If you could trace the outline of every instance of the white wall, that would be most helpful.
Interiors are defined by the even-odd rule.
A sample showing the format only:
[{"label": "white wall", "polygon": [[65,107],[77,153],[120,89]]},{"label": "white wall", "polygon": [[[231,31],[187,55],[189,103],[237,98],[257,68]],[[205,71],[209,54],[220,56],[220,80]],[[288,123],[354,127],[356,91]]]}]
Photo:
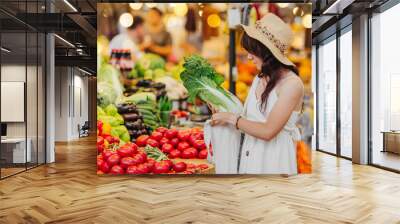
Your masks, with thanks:
[{"label": "white wall", "polygon": [[55,121],[56,126],[55,141],[67,141],[79,138],[78,125],[83,125],[88,119],[88,78],[84,76],[79,70],[69,67],[56,67],[56,76],[55,107]]}]

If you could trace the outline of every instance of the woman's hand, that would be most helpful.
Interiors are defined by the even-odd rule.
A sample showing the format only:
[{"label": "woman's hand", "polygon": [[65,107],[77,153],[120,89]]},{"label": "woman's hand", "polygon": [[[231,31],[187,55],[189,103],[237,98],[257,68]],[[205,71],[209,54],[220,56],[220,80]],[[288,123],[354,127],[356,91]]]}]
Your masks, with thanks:
[{"label": "woman's hand", "polygon": [[212,114],[218,113],[217,109],[211,105],[212,104],[207,103],[208,108],[210,109]]},{"label": "woman's hand", "polygon": [[227,112],[221,112],[213,114],[211,121],[211,125],[213,126],[218,125],[223,125],[228,124],[235,125],[238,116],[235,114]]}]

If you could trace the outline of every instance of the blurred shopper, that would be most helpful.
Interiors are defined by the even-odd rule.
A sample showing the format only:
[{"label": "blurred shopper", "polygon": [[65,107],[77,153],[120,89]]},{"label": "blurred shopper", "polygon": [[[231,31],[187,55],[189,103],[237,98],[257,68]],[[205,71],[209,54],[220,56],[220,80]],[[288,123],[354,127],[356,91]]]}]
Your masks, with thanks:
[{"label": "blurred shopper", "polygon": [[154,53],[166,58],[172,53],[172,38],[169,32],[167,32],[164,24],[162,20],[163,12],[157,8],[152,8],[147,12],[146,19],[146,28],[147,34],[144,41],[143,45],[144,51]]},{"label": "blurred shopper", "polygon": [[198,23],[195,10],[193,8],[189,8],[189,9],[186,15],[186,20],[185,27],[186,35],[185,40],[182,44],[182,48],[185,50],[185,54],[190,55],[196,53],[201,52],[202,44],[202,38],[198,28]]},{"label": "blurred shopper", "polygon": [[143,42],[144,34],[144,22],[143,18],[139,16],[135,16],[133,20],[133,22],[131,26],[127,28],[126,32],[116,35],[111,41],[109,47],[111,53],[112,48],[113,49],[130,49],[133,59],[141,57],[143,48],[139,43]]}]

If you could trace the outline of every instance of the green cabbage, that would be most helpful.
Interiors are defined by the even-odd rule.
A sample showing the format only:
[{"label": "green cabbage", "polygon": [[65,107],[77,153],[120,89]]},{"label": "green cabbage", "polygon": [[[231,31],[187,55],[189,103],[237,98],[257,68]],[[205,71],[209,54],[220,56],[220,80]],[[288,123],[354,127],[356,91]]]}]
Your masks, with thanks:
[{"label": "green cabbage", "polygon": [[140,77],[143,77],[146,71],[149,70],[154,70],[159,68],[161,69],[165,69],[165,60],[160,56],[155,54],[149,53],[147,53],[140,58],[135,65],[135,69],[137,70]]},{"label": "green cabbage", "polygon": [[97,85],[97,105],[101,107],[105,107],[109,105],[114,103],[118,96],[114,90],[112,85],[106,82],[98,82]]},{"label": "green cabbage", "polygon": [[185,58],[183,66],[184,70],[181,72],[180,77],[184,85],[188,91],[189,96],[188,101],[193,103],[197,96],[202,100],[210,104],[214,107],[220,112],[224,112],[241,113],[243,109],[242,104],[239,99],[232,94],[220,86],[224,81],[224,77],[216,72],[212,66],[203,58],[199,56],[196,55]]},{"label": "green cabbage", "polygon": [[97,95],[98,105],[104,107],[110,104],[114,104],[117,97],[123,94],[123,87],[119,79],[120,75],[119,71],[111,65],[107,64],[102,64],[98,73],[97,80],[97,85],[98,93]]}]

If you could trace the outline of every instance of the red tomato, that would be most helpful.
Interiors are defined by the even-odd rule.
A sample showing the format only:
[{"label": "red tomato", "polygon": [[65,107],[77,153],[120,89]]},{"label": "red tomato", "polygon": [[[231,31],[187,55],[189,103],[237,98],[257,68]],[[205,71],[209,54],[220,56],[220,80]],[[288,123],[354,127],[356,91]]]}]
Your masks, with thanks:
[{"label": "red tomato", "polygon": [[124,145],[117,150],[118,155],[122,156],[120,157],[125,157],[132,156],[137,150],[138,149],[134,150],[129,144],[126,144]]},{"label": "red tomato", "polygon": [[119,144],[119,139],[115,137],[111,136],[107,136],[105,140],[108,140],[106,141],[110,144]]},{"label": "red tomato", "polygon": [[154,166],[155,162],[145,162],[147,163],[143,163],[147,166],[149,173],[153,171]]},{"label": "red tomato", "polygon": [[202,170],[207,169],[208,169],[208,165],[206,164],[200,164],[196,166]]},{"label": "red tomato", "polygon": [[177,138],[172,138],[170,141],[171,144],[175,147],[177,147],[179,143],[179,139]]},{"label": "red tomato", "polygon": [[119,164],[120,160],[120,156],[118,154],[115,154],[111,155],[109,158],[108,156],[107,162],[110,166],[111,167],[115,165]]},{"label": "red tomato", "polygon": [[173,170],[175,170],[177,172],[181,172],[185,171],[187,166],[185,162],[179,162],[174,164],[173,165]]},{"label": "red tomato", "polygon": [[125,157],[121,159],[120,162],[120,166],[124,168],[126,168],[132,165],[135,165],[136,160],[135,162],[134,158],[130,157]]},{"label": "red tomato", "polygon": [[117,165],[116,165],[112,166],[112,167],[110,171],[111,174],[115,174],[117,175],[124,174],[124,170],[121,166]]},{"label": "red tomato", "polygon": [[140,151],[139,153],[138,151],[138,155],[140,155],[144,161],[145,163],[147,160],[147,155],[144,151]]},{"label": "red tomato", "polygon": [[191,169],[189,170],[194,169],[196,168],[196,165],[194,164],[189,163],[188,165],[187,163],[187,170]]},{"label": "red tomato", "polygon": [[181,151],[184,151],[182,150],[186,149],[190,147],[189,143],[185,142],[182,142],[178,143],[177,149]]},{"label": "red tomato", "polygon": [[170,160],[164,160],[160,162],[163,163],[164,163],[168,165],[169,169],[172,168],[173,164],[174,163]]},{"label": "red tomato", "polygon": [[133,156],[133,165],[138,165],[143,163],[144,161],[143,157],[139,154],[135,154],[137,155]]},{"label": "red tomato", "polygon": [[194,172],[190,170],[186,170],[181,173],[183,174],[194,174]]},{"label": "red tomato", "polygon": [[178,137],[180,141],[188,141],[190,136],[190,132],[187,130],[182,130],[178,131],[178,133],[177,137]]},{"label": "red tomato", "polygon": [[97,145],[97,149],[98,153],[102,153],[104,150],[104,145]]},{"label": "red tomato", "polygon": [[160,132],[155,131],[153,132],[152,133],[150,137],[152,139],[156,140],[158,142],[163,138],[163,134]]},{"label": "red tomato", "polygon": [[139,173],[138,169],[136,165],[132,165],[134,166],[129,166],[126,170],[126,174],[139,174]]},{"label": "red tomato", "polygon": [[106,161],[111,155],[118,154],[114,151],[110,150],[104,150],[102,154],[103,158],[103,160],[105,160]]},{"label": "red tomato", "polygon": [[147,145],[149,145],[153,147],[159,147],[159,143],[155,140],[150,138],[150,139],[147,140]]},{"label": "red tomato", "polygon": [[175,138],[177,136],[178,132],[176,129],[169,129],[171,130],[167,130],[164,135],[165,135],[166,138],[171,139]]},{"label": "red tomato", "polygon": [[97,146],[105,144],[104,143],[104,138],[101,136],[97,136]]},{"label": "red tomato", "polygon": [[98,156],[97,154],[97,159],[99,159],[103,160],[103,156],[104,155],[100,154]]},{"label": "red tomato", "polygon": [[184,150],[182,151],[181,158],[188,159],[192,159],[197,157],[197,153],[198,153],[196,149],[191,147],[191,148],[184,149]]},{"label": "red tomato", "polygon": [[156,130],[156,131],[161,133],[164,134],[168,129],[164,127],[158,127]]},{"label": "red tomato", "polygon": [[100,170],[97,170],[97,175],[101,175],[105,173],[104,172]]},{"label": "red tomato", "polygon": [[157,162],[156,162],[153,169],[153,173],[157,174],[168,173],[169,169],[169,165],[167,163]]},{"label": "red tomato", "polygon": [[149,136],[147,135],[142,135],[137,138],[136,139],[136,144],[141,147],[142,147],[146,146],[147,142],[147,141],[149,138]]},{"label": "red tomato", "polygon": [[201,159],[206,159],[207,157],[208,152],[207,149],[205,149],[201,150],[198,154],[198,158]]},{"label": "red tomato", "polygon": [[161,146],[162,146],[167,143],[170,143],[169,139],[165,137],[164,137],[159,141],[160,145]]},{"label": "red tomato", "polygon": [[171,150],[171,151],[168,156],[168,157],[172,159],[173,158],[180,158],[181,154],[181,151],[177,150],[178,149],[175,149]]},{"label": "red tomato", "polygon": [[145,174],[149,173],[149,171],[148,166],[144,164],[141,164],[137,166],[137,169],[140,174]]},{"label": "red tomato", "polygon": [[169,153],[174,149],[172,145],[167,143],[163,145],[162,148],[162,152],[167,153]]},{"label": "red tomato", "polygon": [[201,140],[201,136],[200,135],[202,134],[198,133],[192,133],[189,138],[189,142],[193,147],[194,145],[196,140]]},{"label": "red tomato", "polygon": [[100,168],[101,171],[105,173],[108,173],[110,169],[110,167],[107,162],[103,162]]},{"label": "red tomato", "polygon": [[102,165],[103,161],[104,163],[103,159],[97,159],[97,168],[99,169]]},{"label": "red tomato", "polygon": [[206,148],[206,146],[204,140],[195,140],[193,144],[191,145],[194,147],[199,150],[207,149]]}]

